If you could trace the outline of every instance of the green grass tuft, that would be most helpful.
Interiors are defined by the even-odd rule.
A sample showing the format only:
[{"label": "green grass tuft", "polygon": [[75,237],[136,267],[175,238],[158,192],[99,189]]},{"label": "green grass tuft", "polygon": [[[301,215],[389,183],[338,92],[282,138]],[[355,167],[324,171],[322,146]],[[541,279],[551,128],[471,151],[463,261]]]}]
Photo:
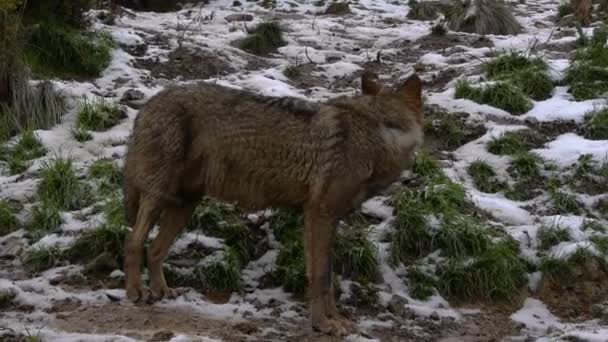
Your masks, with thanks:
[{"label": "green grass tuft", "polygon": [[395,220],[395,231],[392,236],[392,242],[390,250],[390,259],[393,264],[405,263],[424,256],[431,252],[432,248],[432,232],[425,215],[427,210],[421,202],[418,193],[413,190],[407,188],[397,195],[395,202],[396,217]]},{"label": "green grass tuft", "polygon": [[64,252],[58,248],[54,247],[39,247],[37,248],[33,248],[26,250],[21,257],[22,261],[26,268],[36,273],[44,271],[61,265],[65,258]]},{"label": "green grass tuft", "polygon": [[456,85],[455,99],[465,98],[483,104],[487,104],[497,108],[502,109],[514,115],[520,115],[532,109],[532,103],[523,91],[509,82],[499,81],[482,89],[474,88],[467,80],[459,80]]},{"label": "green grass tuft", "polygon": [[437,160],[430,155],[429,151],[421,150],[416,153],[413,163],[412,167],[412,171],[416,174],[422,177],[428,178],[432,178],[443,175],[441,168]]},{"label": "green grass tuft", "polygon": [[307,288],[308,280],[306,272],[306,265],[302,238],[288,242],[282,246],[276,260],[276,268],[272,273],[272,277],[276,282],[282,286],[284,290],[299,296],[305,294]]},{"label": "green grass tuft", "polygon": [[558,17],[562,18],[573,13],[573,10],[570,4],[568,3],[563,3],[558,6]]},{"label": "green grass tuft", "polygon": [[501,242],[490,247],[479,256],[471,260],[451,259],[441,272],[438,287],[440,293],[448,299],[471,300],[487,300],[491,301],[508,300],[516,296],[526,283],[526,275],[527,271],[526,264],[518,255],[518,251],[514,249],[512,244],[505,242]]},{"label": "green grass tuft", "polygon": [[66,253],[70,260],[77,262],[89,261],[103,254],[114,261],[116,265],[122,265],[124,258],[124,243],[130,231],[123,226],[103,225],[103,226],[83,232],[78,238],[69,248]]},{"label": "green grass tuft", "polygon": [[281,26],[276,22],[266,22],[258,25],[240,44],[241,49],[259,55],[265,55],[275,51],[278,48],[286,44],[284,40]]},{"label": "green grass tuft", "polygon": [[105,219],[107,224],[111,226],[128,226],[128,224],[122,196],[116,193],[114,193],[107,199],[103,207],[103,211]]},{"label": "green grass tuft", "polygon": [[434,140],[441,141],[443,149],[453,150],[463,145],[465,141],[464,123],[453,115],[447,113],[436,120],[428,121],[425,126],[425,136],[432,136]]},{"label": "green grass tuft", "polygon": [[8,164],[11,174],[17,174],[25,172],[31,164],[31,160],[39,158],[43,156],[47,153],[47,150],[33,132],[28,130],[23,132],[15,144],[1,152],[0,153],[0,160],[5,160]]},{"label": "green grass tuft", "polygon": [[435,293],[435,288],[437,285],[437,281],[431,276],[424,272],[419,268],[415,266],[410,266],[407,271],[407,276],[409,291],[410,296],[415,299],[422,300],[426,300]]},{"label": "green grass tuft", "polygon": [[497,137],[493,137],[491,141],[487,145],[487,150],[491,153],[498,155],[513,155],[526,152],[527,148],[525,141],[522,136],[519,132],[510,131],[502,133]]},{"label": "green grass tuft", "polygon": [[226,292],[241,291],[243,286],[240,271],[240,265],[237,254],[228,247],[220,254],[209,257],[209,260],[205,260],[202,265],[196,267],[194,271],[206,291],[219,292],[223,293]]},{"label": "green grass tuft", "polygon": [[439,37],[445,36],[447,33],[447,29],[445,25],[441,23],[439,23],[432,26],[431,31],[431,35]]},{"label": "green grass tuft", "polygon": [[543,226],[538,229],[537,237],[539,244],[539,248],[543,250],[547,250],[556,245],[562,242],[568,241],[572,240],[568,229],[557,226],[551,227]]},{"label": "green grass tuft", "polygon": [[438,233],[436,234],[435,241],[437,247],[441,248],[443,254],[452,258],[462,258],[466,256],[478,256],[483,254],[490,246],[490,241],[488,237],[488,229],[468,216],[461,215],[453,217],[448,220],[444,220]]},{"label": "green grass tuft", "polygon": [[84,129],[77,127],[75,127],[71,129],[71,131],[72,137],[77,141],[81,143],[92,140],[93,139],[93,135],[88,131]]},{"label": "green grass tuft", "polygon": [[301,238],[303,233],[304,225],[304,220],[303,216],[299,211],[287,209],[280,209],[275,211],[270,219],[270,226],[273,232],[273,234],[276,240],[284,244],[290,241],[293,241]]},{"label": "green grass tuft", "polygon": [[550,188],[549,193],[551,202],[556,213],[563,214],[580,214],[582,211],[583,205],[577,200],[575,196],[562,190],[555,188]]},{"label": "green grass tuft", "polygon": [[457,183],[445,177],[445,178],[434,178],[423,191],[421,195],[421,201],[425,207],[433,211],[433,213],[439,213],[444,215],[452,213],[456,211],[460,211],[466,208],[466,192],[462,184]]},{"label": "green grass tuft", "polygon": [[99,32],[83,32],[55,25],[41,23],[34,28],[29,37],[26,53],[28,63],[36,75],[46,77],[77,78],[77,79],[98,77],[109,64],[112,56],[113,43],[110,34]]},{"label": "green grass tuft", "polygon": [[347,278],[352,279],[360,283],[375,282],[379,277],[379,264],[376,246],[369,240],[369,229],[362,223],[355,223],[353,226],[346,229],[339,230],[335,241],[333,258],[334,270],[339,274]]},{"label": "green grass tuft", "polygon": [[302,75],[302,69],[297,65],[288,65],[283,71],[283,73],[287,78],[292,79],[296,78]]},{"label": "green grass tuft", "polygon": [[66,159],[57,157],[53,160],[44,163],[41,172],[41,180],[38,186],[38,195],[41,201],[62,210],[78,210],[92,203],[92,198],[90,187],[79,179],[75,172],[72,159],[66,158]]},{"label": "green grass tuft", "polygon": [[81,130],[104,131],[109,129],[118,124],[125,116],[124,112],[119,108],[118,104],[110,102],[102,98],[98,98],[91,101],[86,99],[81,102],[78,107],[77,118],[78,116],[78,125]]},{"label": "green grass tuft", "polygon": [[0,237],[11,233],[19,229],[19,222],[17,219],[16,214],[17,214],[15,206],[3,200],[0,200]]},{"label": "green grass tuft", "polygon": [[595,140],[608,140],[608,107],[602,109],[590,112],[585,117],[584,132],[585,132],[584,136],[588,139]]},{"label": "green grass tuft", "polygon": [[115,162],[109,159],[98,159],[89,168],[89,176],[97,181],[98,189],[102,194],[108,194],[119,189],[123,182],[123,173],[122,171]]},{"label": "green grass tuft", "polygon": [[5,309],[11,306],[16,298],[17,296],[17,292],[12,289],[8,288],[10,289],[1,289],[0,292],[0,309]]},{"label": "green grass tuft", "polygon": [[439,9],[436,4],[430,2],[424,1],[419,2],[417,1],[410,1],[409,3],[410,9],[407,15],[408,19],[419,20],[434,20],[438,18],[439,14]]},{"label": "green grass tuft", "polygon": [[476,188],[483,192],[490,193],[495,193],[500,191],[505,188],[505,184],[497,179],[496,173],[492,166],[486,162],[481,160],[478,160],[473,162],[467,167],[467,171],[473,179],[474,184]]},{"label": "green grass tuft", "polygon": [[53,231],[60,227],[63,222],[61,215],[60,210],[46,202],[42,202],[32,208],[31,217],[28,223],[27,228],[33,239],[36,240]]}]

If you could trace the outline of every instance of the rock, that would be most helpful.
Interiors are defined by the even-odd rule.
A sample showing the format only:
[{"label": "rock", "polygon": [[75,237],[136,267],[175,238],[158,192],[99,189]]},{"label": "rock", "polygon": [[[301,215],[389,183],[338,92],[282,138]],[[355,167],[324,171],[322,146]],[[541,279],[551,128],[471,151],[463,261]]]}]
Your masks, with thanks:
[{"label": "rock", "polygon": [[248,22],[253,20],[253,16],[249,14],[231,14],[223,18],[228,22]]},{"label": "rock", "polygon": [[242,6],[242,3],[240,1],[236,0],[234,0],[232,5],[233,7]]},{"label": "rock", "polygon": [[251,303],[258,311],[264,308],[264,306],[262,302],[258,299],[257,298]]},{"label": "rock", "polygon": [[127,101],[140,100],[144,98],[145,97],[144,93],[138,90],[134,89],[130,89],[126,91],[125,91],[121,99],[121,101]]},{"label": "rock", "polygon": [[351,12],[349,4],[346,2],[334,2],[328,6],[325,12],[325,14],[332,15],[343,15],[350,14]]},{"label": "rock", "polygon": [[395,315],[401,317],[405,317],[407,313],[408,309],[404,306],[410,302],[405,298],[401,296],[397,295],[393,295],[390,301],[388,302],[387,307],[388,310]]},{"label": "rock", "polygon": [[437,321],[440,320],[440,317],[437,311],[433,311],[431,315],[430,314],[430,319]]},{"label": "rock", "polygon": [[259,328],[249,322],[241,322],[234,325],[233,328],[245,334],[250,335],[258,332]]},{"label": "rock", "polygon": [[19,256],[23,250],[24,243],[23,239],[16,237],[10,237],[3,242],[0,246],[0,258],[13,259]]},{"label": "rock", "polygon": [[607,319],[608,317],[608,302],[605,302],[601,303],[595,304],[591,306],[591,313],[594,318],[603,319]]},{"label": "rock", "polygon": [[169,330],[162,330],[155,333],[150,341],[166,341],[170,340],[175,336],[173,332]]}]

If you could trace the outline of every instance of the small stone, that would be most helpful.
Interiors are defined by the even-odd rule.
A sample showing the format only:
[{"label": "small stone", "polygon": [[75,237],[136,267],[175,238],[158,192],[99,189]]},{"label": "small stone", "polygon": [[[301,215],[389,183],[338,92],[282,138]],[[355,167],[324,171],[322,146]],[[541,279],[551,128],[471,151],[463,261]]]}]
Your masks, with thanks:
[{"label": "small stone", "polygon": [[233,1],[232,7],[233,5],[233,7],[242,6],[242,3],[241,2],[237,0],[238,1]]},{"label": "small stone", "polygon": [[437,311],[433,311],[431,315],[430,314],[430,319],[437,321],[440,320],[440,317]]},{"label": "small stone", "polygon": [[258,299],[257,298],[251,303],[258,311],[264,308],[264,306],[262,302]]},{"label": "small stone", "polygon": [[410,302],[405,298],[401,296],[397,295],[393,295],[390,301],[388,302],[387,307],[388,310],[395,315],[401,317],[405,317],[407,310],[408,309],[404,306]]},{"label": "small stone", "polygon": [[328,6],[325,12],[325,14],[332,15],[343,15],[350,14],[351,12],[349,4],[346,2],[334,2]]},{"label": "small stone", "polygon": [[125,91],[120,101],[122,102],[126,102],[130,101],[139,100],[143,99],[145,97],[144,93],[138,90],[134,89],[130,89],[126,91]]},{"label": "small stone", "polygon": [[244,22],[248,22],[253,20],[253,16],[249,14],[231,14],[223,18],[228,22],[240,22],[238,21]]}]

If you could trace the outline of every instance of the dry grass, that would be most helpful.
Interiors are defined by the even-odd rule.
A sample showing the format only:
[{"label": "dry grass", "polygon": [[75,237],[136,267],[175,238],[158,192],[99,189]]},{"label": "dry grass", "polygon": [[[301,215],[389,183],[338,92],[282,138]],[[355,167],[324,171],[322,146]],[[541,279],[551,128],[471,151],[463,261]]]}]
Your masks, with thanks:
[{"label": "dry grass", "polygon": [[522,27],[512,14],[511,11],[502,0],[472,0],[469,2],[454,6],[459,9],[453,11],[448,22],[450,30],[481,34],[512,35],[521,33],[523,31]]}]

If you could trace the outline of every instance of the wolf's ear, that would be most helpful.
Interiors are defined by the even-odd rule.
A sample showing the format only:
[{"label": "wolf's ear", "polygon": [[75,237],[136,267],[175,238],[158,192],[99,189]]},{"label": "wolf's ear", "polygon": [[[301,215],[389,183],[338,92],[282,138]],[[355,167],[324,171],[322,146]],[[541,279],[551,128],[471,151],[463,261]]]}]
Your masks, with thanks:
[{"label": "wolf's ear", "polygon": [[365,71],[361,77],[361,83],[362,93],[365,95],[377,95],[383,89],[382,85],[378,84],[377,79],[377,75],[370,71]]},{"label": "wolf's ear", "polygon": [[422,82],[418,76],[414,74],[407,79],[398,89],[396,94],[401,100],[405,102],[413,109],[417,111],[422,111]]}]

